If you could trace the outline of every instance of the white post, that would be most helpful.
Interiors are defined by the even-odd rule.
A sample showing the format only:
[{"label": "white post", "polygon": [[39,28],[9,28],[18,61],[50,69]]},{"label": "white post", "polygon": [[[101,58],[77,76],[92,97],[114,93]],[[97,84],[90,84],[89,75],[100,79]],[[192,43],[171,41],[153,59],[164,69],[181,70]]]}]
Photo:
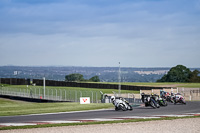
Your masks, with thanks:
[{"label": "white post", "polygon": [[119,84],[118,87],[119,93],[118,91],[120,97],[121,93],[121,77],[120,72],[121,74],[120,69],[120,61],[119,64],[119,73],[118,80]]},{"label": "white post", "polygon": [[43,84],[44,92],[43,99],[45,99],[45,77],[43,77]]}]

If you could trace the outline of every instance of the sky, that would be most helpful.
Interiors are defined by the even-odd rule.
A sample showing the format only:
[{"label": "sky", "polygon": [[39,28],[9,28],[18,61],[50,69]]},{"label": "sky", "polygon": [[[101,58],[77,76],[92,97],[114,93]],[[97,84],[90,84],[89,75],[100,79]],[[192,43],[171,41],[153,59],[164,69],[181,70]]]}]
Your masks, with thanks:
[{"label": "sky", "polygon": [[10,65],[25,66],[83,66],[106,67],[118,67],[120,62],[120,67],[172,67],[180,64],[189,67],[200,67],[200,0],[0,0],[0,66]]}]

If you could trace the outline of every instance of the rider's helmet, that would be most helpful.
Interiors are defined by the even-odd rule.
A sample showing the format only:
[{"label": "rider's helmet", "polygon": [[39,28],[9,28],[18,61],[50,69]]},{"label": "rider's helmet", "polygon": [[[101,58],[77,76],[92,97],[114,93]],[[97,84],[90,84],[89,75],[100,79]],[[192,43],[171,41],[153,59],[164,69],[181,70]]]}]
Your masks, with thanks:
[{"label": "rider's helmet", "polygon": [[174,96],[174,94],[172,90],[171,92],[171,96]]},{"label": "rider's helmet", "polygon": [[111,96],[111,100],[114,101],[115,100],[115,96]]}]

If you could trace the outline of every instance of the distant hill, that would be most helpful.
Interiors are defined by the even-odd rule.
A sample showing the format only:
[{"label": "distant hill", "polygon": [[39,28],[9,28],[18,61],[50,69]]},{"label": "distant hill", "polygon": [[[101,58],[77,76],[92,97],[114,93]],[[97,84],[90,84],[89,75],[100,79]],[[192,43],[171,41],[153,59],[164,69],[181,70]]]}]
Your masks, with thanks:
[{"label": "distant hill", "polygon": [[[28,66],[0,66],[0,78],[26,78],[37,79],[41,79],[45,76],[46,79],[51,80],[58,80],[62,81],[65,80],[65,76],[69,74],[75,73],[79,73],[83,75],[85,79],[88,79],[96,75],[100,78],[101,82],[118,82],[118,76],[119,68],[117,67],[77,67],[69,66],[65,67],[47,66],[43,67],[39,66],[38,67]],[[165,68],[138,68],[126,67],[122,67],[121,70],[121,82],[154,82],[158,79],[159,79],[171,69],[167,67]],[[196,69],[198,68],[193,68]]]}]

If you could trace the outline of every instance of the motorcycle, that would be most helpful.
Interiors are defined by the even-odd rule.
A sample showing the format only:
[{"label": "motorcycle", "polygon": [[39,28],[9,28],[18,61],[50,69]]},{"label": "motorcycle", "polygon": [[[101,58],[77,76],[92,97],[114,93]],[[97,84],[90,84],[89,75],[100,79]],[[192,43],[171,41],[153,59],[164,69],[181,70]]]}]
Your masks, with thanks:
[{"label": "motorcycle", "polygon": [[162,98],[168,102],[174,103],[174,99],[173,101],[174,96],[171,96],[169,93],[162,90],[160,92],[161,99]]},{"label": "motorcycle", "polygon": [[[160,97],[158,96],[160,95],[152,94],[152,96],[154,99],[159,105],[160,106],[167,106],[167,103],[165,99]],[[158,106],[158,105],[157,104],[157,106]]]},{"label": "motorcycle", "polygon": [[179,93],[178,93],[176,94],[175,95],[173,99],[174,101],[174,104],[179,103],[186,104],[184,97]]},{"label": "motorcycle", "polygon": [[115,108],[116,111],[120,110],[124,111],[128,110],[132,110],[133,109],[131,105],[130,105],[128,101],[127,101],[122,97],[118,97],[112,96],[111,99],[112,102],[115,107]]},{"label": "motorcycle", "polygon": [[150,106],[155,109],[161,107],[159,105],[154,99],[151,95],[147,95],[143,93],[141,95],[142,98],[141,99],[144,104],[145,102],[145,107]]}]

